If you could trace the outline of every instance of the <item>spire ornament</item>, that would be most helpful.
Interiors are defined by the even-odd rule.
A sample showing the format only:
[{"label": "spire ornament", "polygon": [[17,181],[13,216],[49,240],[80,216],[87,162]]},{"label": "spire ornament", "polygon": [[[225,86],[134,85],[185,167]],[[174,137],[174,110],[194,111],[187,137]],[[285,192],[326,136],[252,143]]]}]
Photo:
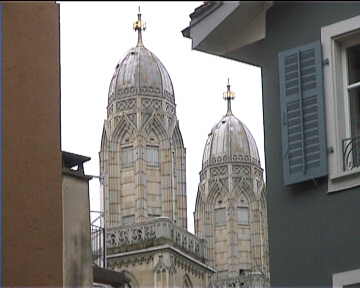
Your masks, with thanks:
[{"label": "spire ornament", "polygon": [[146,23],[141,20],[141,18],[140,5],[138,8],[138,15],[137,13],[138,19],[133,24],[133,29],[138,32],[138,39],[137,46],[143,46],[142,37],[142,31],[145,31],[146,27]]},{"label": "spire ornament", "polygon": [[227,111],[226,115],[232,115],[231,106],[231,99],[232,101],[235,97],[235,93],[230,90],[230,86],[229,79],[228,77],[227,91],[223,93],[223,97],[227,102]]}]

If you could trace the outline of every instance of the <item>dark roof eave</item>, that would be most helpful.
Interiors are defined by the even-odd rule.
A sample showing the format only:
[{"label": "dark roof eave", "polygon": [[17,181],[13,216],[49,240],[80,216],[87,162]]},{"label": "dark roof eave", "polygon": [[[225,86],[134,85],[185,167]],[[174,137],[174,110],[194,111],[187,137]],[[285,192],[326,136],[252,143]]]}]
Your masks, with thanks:
[{"label": "dark roof eave", "polygon": [[62,155],[63,165],[68,168],[74,167],[74,166],[78,165],[82,165],[83,163],[88,161],[92,159],[89,157],[73,153],[64,151],[62,151]]},{"label": "dark roof eave", "polygon": [[209,15],[219,8],[223,4],[222,1],[204,1],[205,3],[195,9],[194,12],[189,15],[189,16],[191,20],[190,25],[181,31],[183,36],[183,37],[190,38],[190,32],[192,27],[193,27],[202,20]]},{"label": "dark roof eave", "polygon": [[93,276],[94,282],[111,285],[114,287],[123,287],[124,283],[129,283],[129,279],[127,278],[123,272],[119,272],[99,267],[99,266],[94,265],[93,268]]},{"label": "dark roof eave", "polygon": [[205,13],[205,12],[210,10],[213,6],[217,4],[218,1],[204,1],[204,3],[196,8],[195,8],[194,12],[192,12],[189,16],[192,21],[195,18],[200,16]]},{"label": "dark roof eave", "polygon": [[183,36],[183,37],[188,38],[190,38],[190,27],[191,26],[187,27],[181,31]]}]

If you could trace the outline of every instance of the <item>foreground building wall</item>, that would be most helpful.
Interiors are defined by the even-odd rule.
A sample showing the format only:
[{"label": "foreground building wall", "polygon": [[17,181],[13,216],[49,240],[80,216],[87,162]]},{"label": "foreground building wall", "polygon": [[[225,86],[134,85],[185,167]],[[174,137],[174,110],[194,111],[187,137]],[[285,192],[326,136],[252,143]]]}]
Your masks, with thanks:
[{"label": "foreground building wall", "polygon": [[[249,31],[263,31],[260,33],[253,33],[253,40],[237,47],[223,47],[224,39],[214,40],[211,35],[198,46],[200,50],[244,62],[260,66],[262,70],[263,99],[268,216],[269,228],[270,272],[272,286],[338,286],[360,284],[360,279],[352,276],[359,275],[360,268],[358,256],[354,251],[358,251],[358,241],[360,234],[357,221],[360,217],[358,206],[360,199],[360,178],[357,170],[347,171],[349,177],[334,177],[332,167],[336,166],[343,167],[342,151],[337,149],[330,140],[332,132],[342,133],[328,124],[337,117],[336,108],[330,113],[327,109],[332,100],[331,95],[326,88],[331,81],[327,75],[330,68],[340,75],[346,75],[334,69],[334,59],[328,56],[323,36],[324,27],[335,24],[351,18],[360,15],[360,5],[355,2],[337,3],[273,2],[271,7],[264,8],[268,0],[256,5],[262,5],[263,22],[258,22],[258,30],[254,28],[255,22],[248,22]],[[288,156],[288,149],[282,147],[284,133],[282,129],[287,122],[283,117],[281,92],[282,86],[279,74],[279,53],[292,50],[301,52],[306,48],[298,48],[313,42],[321,43],[320,48],[323,55],[322,59],[316,58],[317,67],[323,67],[324,74],[318,74],[318,80],[324,79],[324,99],[326,107],[318,105],[317,110],[325,110],[326,120],[327,150],[320,163],[330,163],[325,177],[318,177],[314,174],[308,173],[306,181],[298,181],[286,186],[284,174],[288,173],[284,167],[284,158]],[[214,34],[221,30],[224,37],[231,41],[226,43],[240,43],[241,34],[234,34],[233,30],[243,19],[234,17],[231,22],[227,21],[221,22],[225,25],[214,30]],[[251,4],[236,3],[237,7],[227,19],[247,9],[252,9]],[[352,188],[343,188],[333,185],[353,176]],[[358,20],[346,30],[359,36]],[[336,281],[343,277],[356,281],[342,284]],[[213,12],[208,17],[216,21],[217,14]],[[193,15],[193,25],[197,19],[202,17]],[[341,92],[334,95],[339,99]],[[229,4],[222,2],[223,8]],[[197,24],[190,31],[201,25]],[[339,144],[344,139],[338,138]],[[190,33],[188,37],[196,37]],[[323,136],[320,141],[326,141]],[[343,111],[341,114],[347,116]]]},{"label": "foreground building wall", "polygon": [[63,224],[64,228],[63,235],[64,240],[63,247],[64,285],[66,287],[76,286],[77,287],[91,287],[93,283],[93,261],[91,251],[90,220],[89,180],[92,178],[84,174],[83,162],[91,160],[90,158],[67,152],[63,152],[63,171],[62,184],[63,202],[64,220]]},{"label": "foreground building wall", "polygon": [[28,4],[12,3],[2,3],[2,82],[3,160],[3,233],[3,286],[48,286],[59,287],[63,285],[63,271],[62,251],[63,232],[61,182],[60,112],[59,37],[59,5],[54,3]]}]

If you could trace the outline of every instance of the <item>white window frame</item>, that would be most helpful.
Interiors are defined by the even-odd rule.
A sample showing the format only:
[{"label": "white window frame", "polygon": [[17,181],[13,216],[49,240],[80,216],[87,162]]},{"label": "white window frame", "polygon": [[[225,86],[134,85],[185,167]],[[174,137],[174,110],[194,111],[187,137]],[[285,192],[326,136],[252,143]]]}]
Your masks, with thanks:
[{"label": "white window frame", "polygon": [[339,273],[336,273],[332,275],[332,287],[335,288],[343,288],[349,285],[359,284],[360,282],[360,269],[355,269],[357,270],[352,270]]},{"label": "white window frame", "polygon": [[328,180],[328,192],[334,192],[354,187],[360,185],[360,166],[344,172],[343,165],[343,161],[342,140],[351,136],[348,103],[347,80],[347,65],[344,60],[346,60],[344,52],[350,41],[356,40],[360,45],[360,15],[321,28],[321,38],[324,60],[328,60],[328,63],[323,66],[324,76],[325,102],[327,131],[327,142],[329,151],[328,156],[329,175]]}]

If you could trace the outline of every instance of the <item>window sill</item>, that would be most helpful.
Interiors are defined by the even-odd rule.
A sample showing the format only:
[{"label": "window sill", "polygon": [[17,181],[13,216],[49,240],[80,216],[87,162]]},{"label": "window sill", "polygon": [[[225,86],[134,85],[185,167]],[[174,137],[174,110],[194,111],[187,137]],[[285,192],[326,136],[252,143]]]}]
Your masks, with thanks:
[{"label": "window sill", "polygon": [[349,171],[343,172],[328,178],[328,193],[336,192],[356,187],[356,186],[360,186],[360,167],[359,167]]},{"label": "window sill", "polygon": [[344,271],[346,272],[336,273],[332,275],[333,288],[342,288],[347,286],[359,284],[360,282],[360,269],[356,269],[358,270]]}]

